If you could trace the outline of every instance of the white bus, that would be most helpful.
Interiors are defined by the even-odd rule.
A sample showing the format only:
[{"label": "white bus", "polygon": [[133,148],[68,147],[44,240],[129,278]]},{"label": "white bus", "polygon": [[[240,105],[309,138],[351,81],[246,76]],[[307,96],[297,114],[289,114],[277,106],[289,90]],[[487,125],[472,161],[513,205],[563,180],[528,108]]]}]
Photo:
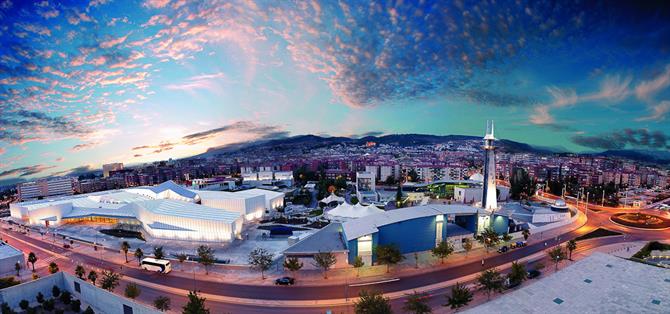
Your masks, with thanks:
[{"label": "white bus", "polygon": [[170,261],[161,259],[149,258],[144,258],[141,262],[141,268],[145,270],[148,270],[163,273],[169,273],[171,270],[171,266]]}]

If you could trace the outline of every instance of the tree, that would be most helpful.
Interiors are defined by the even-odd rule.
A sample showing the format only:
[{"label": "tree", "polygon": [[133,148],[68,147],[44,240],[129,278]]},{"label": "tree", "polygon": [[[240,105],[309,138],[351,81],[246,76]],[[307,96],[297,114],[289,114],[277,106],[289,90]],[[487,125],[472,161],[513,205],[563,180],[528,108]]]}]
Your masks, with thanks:
[{"label": "tree", "polygon": [[353,263],[353,267],[356,268],[357,272],[357,277],[359,277],[360,273],[360,268],[364,266],[365,264],[361,257],[362,256],[356,256]]},{"label": "tree", "polygon": [[477,281],[480,287],[479,289],[486,291],[488,300],[492,292],[497,292],[502,291],[503,285],[503,279],[501,274],[494,268],[483,271],[477,276]]},{"label": "tree", "polygon": [[408,172],[406,177],[407,181],[412,182],[416,182],[419,178],[417,171],[413,168]]},{"label": "tree", "polygon": [[508,233],[506,233],[501,236],[501,240],[505,243],[506,243],[512,240],[514,238]]},{"label": "tree", "polygon": [[39,293],[36,296],[36,301],[41,304],[45,301],[44,296],[41,292],[37,292]]},{"label": "tree", "polygon": [[359,300],[354,303],[355,311],[356,314],[388,314],[392,313],[392,311],[390,303],[390,299],[383,296],[380,292],[376,291],[370,292],[366,290],[362,290],[359,294]]},{"label": "tree", "polygon": [[435,257],[440,258],[441,262],[441,264],[444,264],[444,260],[451,254],[453,253],[454,249],[453,245],[450,242],[446,241],[440,241],[437,246],[431,250],[432,255]]},{"label": "tree", "polygon": [[160,311],[163,312],[170,310],[170,304],[171,302],[169,298],[164,296],[160,296],[153,300],[154,307]]},{"label": "tree", "polygon": [[375,247],[375,251],[377,258],[377,263],[387,266],[387,274],[390,270],[390,265],[394,265],[402,261],[405,257],[401,253],[399,249],[396,245],[392,244],[387,245],[379,245]]},{"label": "tree", "polygon": [[511,268],[511,269],[507,277],[509,280],[510,284],[518,284],[526,280],[527,276],[527,271],[524,265],[517,262],[513,262]]},{"label": "tree", "polygon": [[473,246],[472,240],[469,238],[465,238],[464,240],[463,238],[462,246],[466,253],[466,258],[470,250],[472,250]]},{"label": "tree", "polygon": [[327,273],[330,268],[334,265],[336,264],[337,260],[336,256],[331,252],[319,252],[315,254],[314,253],[313,260],[314,258],[314,263],[313,265],[322,269],[324,273],[324,279],[327,279]]},{"label": "tree", "polygon": [[74,312],[76,313],[80,312],[81,308],[81,301],[77,299],[76,299],[71,302],[71,304],[70,309]]},{"label": "tree", "polygon": [[299,270],[303,267],[303,263],[299,261],[300,260],[296,257],[290,257],[286,259],[285,258],[283,265],[283,267],[291,272],[293,277],[295,277],[295,272]]},{"label": "tree", "polygon": [[141,259],[143,258],[144,254],[144,253],[141,248],[138,247],[135,251],[134,254],[138,261],[138,265],[142,264],[141,263]]},{"label": "tree", "polygon": [[54,285],[52,288],[52,294],[54,298],[56,298],[60,296],[61,292],[60,288],[59,287]]},{"label": "tree", "polygon": [[577,245],[577,243],[575,239],[568,241],[567,246],[567,248],[569,252],[569,260],[572,260],[572,254],[575,249],[576,251]]},{"label": "tree", "polygon": [[208,274],[208,267],[213,264],[215,260],[214,251],[211,247],[204,245],[202,245],[197,248],[197,254],[199,258],[199,263],[203,265],[206,271],[206,274]]},{"label": "tree", "polygon": [[126,264],[127,262],[128,264],[128,259],[127,255],[130,248],[130,244],[126,241],[123,241],[121,245],[121,250],[124,254]]},{"label": "tree", "polygon": [[28,300],[22,299],[19,303],[20,308],[25,311],[26,310],[27,310],[30,304],[30,302]]},{"label": "tree", "polygon": [[395,177],[393,175],[389,175],[385,180],[385,184],[390,186],[395,184],[396,182]]},{"label": "tree", "polygon": [[353,205],[355,205],[359,203],[359,200],[357,196],[351,196],[350,199],[350,203]]},{"label": "tree", "polygon": [[531,234],[529,229],[524,229],[522,232],[522,234],[524,238],[525,241],[527,241]]},{"label": "tree", "polygon": [[559,246],[557,246],[554,248],[549,250],[547,253],[555,265],[555,271],[559,270],[558,269],[558,264],[563,260],[566,258],[566,254],[564,250]]},{"label": "tree", "polygon": [[95,286],[97,278],[98,278],[97,273],[93,270],[91,270],[88,275],[87,277],[93,284]]},{"label": "tree", "polygon": [[124,293],[125,296],[129,298],[134,299],[140,295],[141,291],[139,287],[134,283],[128,283],[126,286]]},{"label": "tree", "polygon": [[72,296],[70,292],[68,291],[63,291],[60,297],[61,302],[66,305],[71,303],[72,299]]},{"label": "tree", "polygon": [[164,255],[163,246],[157,246],[159,247],[154,247],[153,253],[155,258],[158,259],[163,259],[164,257]]},{"label": "tree", "polygon": [[77,265],[75,269],[75,273],[80,279],[84,279],[83,277],[85,273],[85,270],[83,266],[81,265]]},{"label": "tree", "polygon": [[403,306],[403,310],[407,313],[423,314],[432,313],[431,307],[427,304],[426,300],[429,298],[429,294],[424,292],[420,293],[415,291],[411,294],[408,294]]},{"label": "tree", "polygon": [[118,286],[121,275],[112,271],[103,270],[102,272],[101,287],[102,288],[111,292]]},{"label": "tree", "polygon": [[262,279],[265,279],[264,272],[268,270],[272,263],[273,254],[269,252],[263,248],[257,248],[250,252],[249,256],[248,261],[252,268],[256,270],[261,272]]},{"label": "tree", "polygon": [[32,271],[35,272],[35,263],[36,263],[38,259],[34,252],[30,252],[27,259],[30,264],[31,262],[32,266]]},{"label": "tree", "polygon": [[397,208],[401,208],[403,204],[403,200],[402,187],[400,183],[400,181],[397,186],[395,199]]},{"label": "tree", "polygon": [[59,267],[58,266],[55,262],[51,262],[48,267],[49,273],[52,274],[53,274],[59,271]]},{"label": "tree", "polygon": [[180,264],[180,265],[184,263],[183,262],[189,257],[184,253],[178,253],[180,254],[176,254],[178,255],[176,256]]},{"label": "tree", "polygon": [[49,300],[45,300],[42,304],[43,309],[48,312],[53,310],[55,305],[55,300],[53,299],[47,299]]},{"label": "tree", "polygon": [[500,241],[500,237],[499,236],[492,228],[488,227],[487,226],[480,234],[476,236],[477,241],[481,243],[485,247],[487,252],[489,252],[489,249],[496,246]]},{"label": "tree", "polygon": [[205,303],[206,299],[198,296],[196,291],[189,291],[188,298],[188,304],[184,305],[182,313],[185,314],[209,314],[210,310],[205,307]]},{"label": "tree", "polygon": [[451,309],[458,309],[462,307],[467,305],[468,303],[472,301],[473,297],[472,293],[468,287],[462,284],[457,282],[455,286],[452,287],[451,294],[450,296],[447,296],[447,303],[443,306],[450,306]]},{"label": "tree", "polygon": [[15,268],[17,276],[17,277],[20,276],[21,264],[22,263],[16,262],[15,264]]}]

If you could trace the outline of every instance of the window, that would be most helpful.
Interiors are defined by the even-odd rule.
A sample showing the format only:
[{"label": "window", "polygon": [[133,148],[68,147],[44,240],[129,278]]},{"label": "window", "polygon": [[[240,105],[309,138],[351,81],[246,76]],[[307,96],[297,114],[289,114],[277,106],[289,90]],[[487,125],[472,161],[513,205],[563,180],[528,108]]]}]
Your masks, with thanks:
[{"label": "window", "polygon": [[74,284],[74,288],[76,292],[81,293],[81,290],[80,283],[75,281]]},{"label": "window", "polygon": [[126,314],[133,314],[133,308],[127,305],[123,304],[123,313]]},{"label": "window", "polygon": [[442,215],[437,215],[436,218],[436,225],[435,242],[435,246],[437,246],[441,241],[442,243],[443,237],[442,239],[444,220],[444,216]]}]

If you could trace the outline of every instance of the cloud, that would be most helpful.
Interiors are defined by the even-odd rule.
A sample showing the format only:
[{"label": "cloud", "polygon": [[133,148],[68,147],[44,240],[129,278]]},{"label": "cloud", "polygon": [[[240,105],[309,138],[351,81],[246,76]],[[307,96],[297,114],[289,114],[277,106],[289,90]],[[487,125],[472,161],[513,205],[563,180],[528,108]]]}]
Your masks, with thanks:
[{"label": "cloud", "polygon": [[88,143],[78,144],[74,146],[69,150],[72,152],[78,152],[83,150],[87,150],[98,146],[102,143],[96,142],[86,142]]},{"label": "cloud", "polygon": [[652,79],[639,83],[635,88],[635,94],[639,99],[644,100],[648,100],[654,95],[660,91],[670,86],[670,65],[666,65],[664,71]]},{"label": "cloud", "polygon": [[4,154],[5,152],[6,154],[6,149],[2,147],[0,147],[0,155]]},{"label": "cloud", "polygon": [[125,35],[125,36],[114,38],[110,38],[100,43],[100,47],[104,49],[110,48],[114,46],[118,45],[124,42],[126,42],[125,41],[129,35]]},{"label": "cloud", "polygon": [[551,108],[547,105],[543,105],[535,108],[533,112],[530,117],[530,122],[537,125],[545,125],[552,124],[556,121],[554,119],[549,112],[549,108]]},{"label": "cloud", "polygon": [[170,1],[171,0],[145,0],[143,4],[145,7],[152,8],[162,8],[166,6]]},{"label": "cloud", "polygon": [[53,168],[56,166],[48,166],[40,164],[38,165],[28,166],[16,168],[11,169],[0,172],[0,178],[9,177],[25,177],[37,174]]},{"label": "cloud", "polygon": [[201,89],[214,90],[218,87],[221,87],[221,81],[227,77],[221,72],[216,73],[196,76],[192,77],[183,82],[176,84],[169,84],[164,87],[172,90],[176,90],[191,91]]},{"label": "cloud", "polygon": [[668,113],[670,113],[670,101],[665,100],[651,107],[651,111],[649,115],[640,117],[635,120],[637,121],[664,121]]},{"label": "cloud", "polygon": [[646,129],[623,129],[625,130],[611,132],[593,136],[581,135],[583,134],[575,135],[571,138],[572,142],[578,145],[594,149],[602,149],[611,150],[624,149],[629,147],[636,148],[643,148],[661,150],[670,149],[670,137],[660,131],[650,131]]},{"label": "cloud", "polygon": [[93,132],[88,128],[65,117],[53,117],[41,112],[24,110],[12,111],[4,111],[0,110],[0,141],[13,142],[24,142],[45,140],[60,137],[82,137]]}]

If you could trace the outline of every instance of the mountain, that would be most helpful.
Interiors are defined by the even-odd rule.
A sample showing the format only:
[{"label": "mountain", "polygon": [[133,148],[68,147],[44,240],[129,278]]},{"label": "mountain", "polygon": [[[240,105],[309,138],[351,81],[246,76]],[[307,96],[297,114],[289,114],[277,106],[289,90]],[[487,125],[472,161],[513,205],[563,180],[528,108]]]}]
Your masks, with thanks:
[{"label": "mountain", "polygon": [[613,157],[624,158],[644,162],[662,164],[670,164],[670,151],[650,150],[608,150],[603,152],[595,154],[593,155],[608,157]]},{"label": "mountain", "polygon": [[[255,151],[285,151],[297,149],[312,149],[332,146],[340,144],[362,145],[369,142],[407,147],[421,145],[431,145],[450,142],[473,141],[481,141],[481,137],[476,136],[456,135],[400,134],[389,134],[391,135],[373,136],[367,136],[360,138],[338,137],[332,137],[312,135],[301,135],[277,139],[263,139],[252,142],[242,143],[237,143],[220,147],[214,147],[209,149],[204,153],[191,158],[197,158],[208,157],[235,152],[240,153]],[[556,151],[546,148],[542,148],[523,143],[503,139],[497,142],[499,149],[512,153],[521,153],[552,154]]]}]

